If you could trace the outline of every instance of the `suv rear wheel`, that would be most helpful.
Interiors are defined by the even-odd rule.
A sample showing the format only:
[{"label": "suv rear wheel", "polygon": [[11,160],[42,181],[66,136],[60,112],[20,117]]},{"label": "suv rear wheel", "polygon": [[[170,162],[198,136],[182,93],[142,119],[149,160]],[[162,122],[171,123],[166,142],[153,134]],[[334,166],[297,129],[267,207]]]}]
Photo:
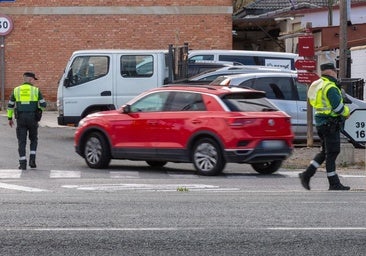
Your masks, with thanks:
[{"label": "suv rear wheel", "polygon": [[212,139],[208,138],[204,138],[197,141],[193,147],[192,154],[192,158],[195,168],[199,174],[207,176],[211,176],[216,175],[222,172],[226,164],[226,162],[222,154],[222,151],[217,142]]}]

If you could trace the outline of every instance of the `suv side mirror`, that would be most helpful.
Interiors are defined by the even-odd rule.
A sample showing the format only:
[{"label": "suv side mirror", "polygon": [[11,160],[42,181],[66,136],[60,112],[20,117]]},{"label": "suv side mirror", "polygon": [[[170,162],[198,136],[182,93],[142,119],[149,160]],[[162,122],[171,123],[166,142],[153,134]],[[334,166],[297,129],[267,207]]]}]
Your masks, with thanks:
[{"label": "suv side mirror", "polygon": [[127,104],[127,105],[122,106],[122,113],[127,114],[131,112],[131,106]]}]

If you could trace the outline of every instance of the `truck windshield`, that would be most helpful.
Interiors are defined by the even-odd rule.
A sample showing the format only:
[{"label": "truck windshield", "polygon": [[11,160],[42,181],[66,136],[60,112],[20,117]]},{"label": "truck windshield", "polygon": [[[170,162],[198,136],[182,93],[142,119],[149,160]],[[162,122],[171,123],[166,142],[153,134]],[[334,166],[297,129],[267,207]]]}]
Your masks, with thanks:
[{"label": "truck windshield", "polygon": [[99,78],[106,75],[109,69],[109,56],[77,56],[74,60],[68,73],[67,79],[65,82],[65,86],[74,86],[88,82]]}]

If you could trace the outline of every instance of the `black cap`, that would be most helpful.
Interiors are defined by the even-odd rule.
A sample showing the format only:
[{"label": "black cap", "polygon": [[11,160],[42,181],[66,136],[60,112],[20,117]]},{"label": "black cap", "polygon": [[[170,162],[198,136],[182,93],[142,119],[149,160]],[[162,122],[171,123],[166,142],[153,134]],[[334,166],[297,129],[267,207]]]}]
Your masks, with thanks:
[{"label": "black cap", "polygon": [[324,63],[326,64],[322,64],[320,67],[321,71],[330,70],[337,70],[334,64],[332,63]]},{"label": "black cap", "polygon": [[36,80],[37,80],[39,79],[35,77],[37,76],[33,73],[31,72],[25,72],[23,75],[23,76],[28,77],[30,77]]}]

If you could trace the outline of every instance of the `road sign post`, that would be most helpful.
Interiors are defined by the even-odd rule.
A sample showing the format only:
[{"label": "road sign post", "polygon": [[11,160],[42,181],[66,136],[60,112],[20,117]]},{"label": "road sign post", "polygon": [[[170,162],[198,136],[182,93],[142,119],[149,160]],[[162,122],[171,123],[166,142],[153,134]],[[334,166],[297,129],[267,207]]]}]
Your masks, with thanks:
[{"label": "road sign post", "polygon": [[[316,70],[316,62],[314,59],[315,54],[314,45],[314,38],[311,31],[312,27],[310,22],[306,24],[306,33],[298,38],[298,48],[299,56],[303,57],[303,59],[299,59],[295,64],[296,69],[298,69],[298,81],[304,83],[309,87],[312,82],[318,79],[318,75],[312,72]],[[312,108],[308,100],[307,105],[307,146],[313,146],[313,117]]]},{"label": "road sign post", "polygon": [[12,31],[13,27],[13,23],[10,17],[9,16],[0,14],[0,73],[1,93],[1,109],[5,109],[5,95],[4,97],[5,91],[5,36],[9,34]]}]

